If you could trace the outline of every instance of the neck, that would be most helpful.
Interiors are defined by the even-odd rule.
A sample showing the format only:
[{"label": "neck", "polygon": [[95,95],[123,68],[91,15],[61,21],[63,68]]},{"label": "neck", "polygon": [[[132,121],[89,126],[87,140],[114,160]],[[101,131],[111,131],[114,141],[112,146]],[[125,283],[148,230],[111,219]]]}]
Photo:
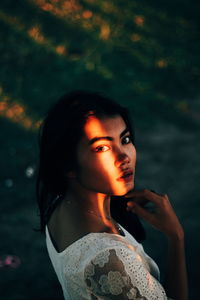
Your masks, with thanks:
[{"label": "neck", "polygon": [[88,190],[81,186],[71,186],[68,190],[65,196],[64,200],[66,204],[70,205],[70,207],[76,214],[77,215],[81,215],[86,213],[89,212],[99,217],[104,221],[111,219],[110,208],[110,196],[105,194],[97,193],[90,190]]},{"label": "neck", "polygon": [[96,228],[100,228],[97,230],[106,230],[106,232],[114,233],[118,233],[120,229],[116,226],[116,222],[112,218],[110,212],[110,197],[109,195],[93,192],[84,188],[81,186],[73,188],[71,185],[67,192],[63,200],[64,204],[66,207],[66,211],[68,211],[68,220],[72,219],[72,224],[74,221],[83,225],[79,225],[83,227],[87,224],[88,228],[93,228],[92,231]]}]

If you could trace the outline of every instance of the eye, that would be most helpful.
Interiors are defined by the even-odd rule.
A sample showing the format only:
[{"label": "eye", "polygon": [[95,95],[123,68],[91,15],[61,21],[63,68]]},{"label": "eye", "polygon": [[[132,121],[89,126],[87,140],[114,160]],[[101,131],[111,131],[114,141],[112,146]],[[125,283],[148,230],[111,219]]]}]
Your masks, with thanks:
[{"label": "eye", "polygon": [[131,137],[132,136],[128,135],[124,137],[123,136],[122,143],[123,144],[128,144],[132,142]]},{"label": "eye", "polygon": [[94,149],[95,152],[105,152],[109,150],[111,148],[109,146],[103,145],[101,146],[99,146]]}]

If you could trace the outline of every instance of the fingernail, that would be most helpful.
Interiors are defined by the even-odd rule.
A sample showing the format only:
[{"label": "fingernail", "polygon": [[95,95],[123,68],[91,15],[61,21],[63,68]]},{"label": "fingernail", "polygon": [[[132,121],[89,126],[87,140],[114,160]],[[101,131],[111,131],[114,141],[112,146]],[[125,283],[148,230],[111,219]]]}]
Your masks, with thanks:
[{"label": "fingernail", "polygon": [[127,202],[127,206],[130,208],[132,208],[134,205],[134,203],[132,202]]},{"label": "fingernail", "polygon": [[127,206],[127,208],[126,208],[128,212],[132,211],[130,212],[135,212],[135,207],[130,206],[132,207]]}]

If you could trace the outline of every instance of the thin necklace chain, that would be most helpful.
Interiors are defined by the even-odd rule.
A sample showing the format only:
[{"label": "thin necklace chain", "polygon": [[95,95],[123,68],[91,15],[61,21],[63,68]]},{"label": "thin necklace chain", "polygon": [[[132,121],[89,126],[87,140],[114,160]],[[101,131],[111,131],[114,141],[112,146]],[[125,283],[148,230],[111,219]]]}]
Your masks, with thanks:
[{"label": "thin necklace chain", "polygon": [[[106,216],[106,219],[114,222],[117,227],[118,232],[119,230],[120,235],[126,236],[125,235],[125,233],[124,232],[117,222],[112,219],[112,217],[108,216]],[[95,216],[102,220],[102,217],[99,215],[95,213],[93,212],[95,211],[90,210],[86,210],[84,211]],[[67,202],[67,204],[70,204],[70,202]]]},{"label": "thin necklace chain", "polygon": [[[98,218],[102,219],[103,218],[99,215],[95,213],[91,210],[85,210],[85,212],[87,212],[98,217]],[[104,217],[109,220],[112,220],[112,217],[108,216]]]},{"label": "thin necklace chain", "polygon": [[[114,221],[114,222],[117,227],[117,229],[121,235],[125,236],[124,232],[121,228],[118,223],[113,220],[112,217],[110,217],[106,216],[106,219]],[[100,219],[102,220],[102,217],[101,216],[96,214],[92,211],[91,210],[87,210],[85,211],[93,215],[94,215]]]}]

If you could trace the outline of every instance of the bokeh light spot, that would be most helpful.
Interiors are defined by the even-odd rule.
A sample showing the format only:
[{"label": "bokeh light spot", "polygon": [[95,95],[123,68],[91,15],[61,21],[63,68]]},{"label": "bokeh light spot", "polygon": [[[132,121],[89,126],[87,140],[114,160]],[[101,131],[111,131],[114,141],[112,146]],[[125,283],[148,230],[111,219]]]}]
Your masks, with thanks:
[{"label": "bokeh light spot", "polygon": [[29,36],[31,37],[39,43],[43,43],[45,40],[44,36],[42,35],[38,26],[35,26],[30,29],[28,31]]},{"label": "bokeh light spot", "polygon": [[0,116],[4,117],[11,120],[12,122],[17,123],[23,126],[24,128],[28,129],[37,130],[40,125],[41,120],[35,120],[37,121],[32,120],[32,118],[27,115],[26,112],[25,107],[21,104],[20,104],[15,101],[13,101],[4,93],[2,88],[1,87],[0,94]]},{"label": "bokeh light spot", "polygon": [[60,45],[56,47],[55,50],[58,54],[63,55],[65,55],[67,51],[66,50],[65,46],[64,45]]},{"label": "bokeh light spot", "polygon": [[91,11],[87,10],[85,11],[84,11],[82,15],[84,19],[88,19],[92,17],[93,15],[93,13]]},{"label": "bokeh light spot", "polygon": [[9,178],[4,181],[5,187],[10,188],[13,186],[13,180],[10,178]]},{"label": "bokeh light spot", "polygon": [[28,178],[32,178],[35,172],[35,171],[34,167],[30,166],[26,168],[25,173],[26,177]]},{"label": "bokeh light spot", "polygon": [[168,64],[167,60],[163,59],[158,59],[160,60],[156,61],[156,65],[160,68],[165,68],[169,65]]},{"label": "bokeh light spot", "polygon": [[145,20],[144,16],[140,15],[138,15],[134,17],[134,23],[139,26],[143,26],[145,21]]},{"label": "bokeh light spot", "polygon": [[1,102],[0,103],[0,113],[6,110],[7,108],[7,103],[3,101]]},{"label": "bokeh light spot", "polygon": [[78,4],[78,2],[74,0],[70,0],[66,1],[62,0],[56,1],[58,0],[48,0],[50,1],[44,0],[34,0],[36,1],[31,1],[33,2],[42,9],[42,10],[47,11],[61,18],[78,11],[83,8]]},{"label": "bokeh light spot", "polygon": [[131,37],[131,39],[133,42],[137,42],[141,40],[141,36],[138,34],[132,34]]},{"label": "bokeh light spot", "polygon": [[104,40],[105,40],[109,39],[110,35],[110,26],[107,24],[105,23],[101,25],[100,34],[100,38]]},{"label": "bokeh light spot", "polygon": [[53,5],[49,3],[46,3],[42,5],[43,10],[48,11],[54,10],[53,9]]}]

